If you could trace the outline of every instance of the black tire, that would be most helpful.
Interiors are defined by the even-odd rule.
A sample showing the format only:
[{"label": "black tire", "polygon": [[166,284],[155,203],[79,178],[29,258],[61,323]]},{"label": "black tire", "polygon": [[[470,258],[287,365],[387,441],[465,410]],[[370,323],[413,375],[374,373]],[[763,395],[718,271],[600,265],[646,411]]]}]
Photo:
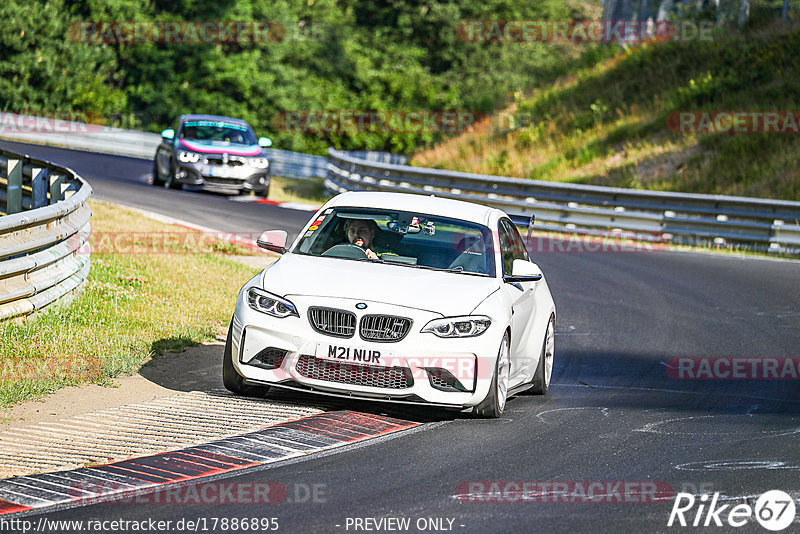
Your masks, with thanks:
[{"label": "black tire", "polygon": [[175,177],[175,166],[173,162],[170,167],[166,181],[164,183],[164,187],[168,189],[177,190],[181,190],[184,185],[177,181]]},{"label": "black tire", "polygon": [[158,166],[155,160],[154,159],[152,174],[152,185],[157,186],[163,186],[163,181],[160,177],[158,170]]},{"label": "black tire", "polygon": [[[508,344],[510,343],[509,334],[505,333],[500,349],[499,349],[489,393],[485,399],[478,405],[473,408],[473,416],[480,418],[497,418],[501,417],[506,405],[507,398],[501,402],[498,390],[498,383],[500,360],[500,353],[505,345],[507,351],[509,351]],[[506,396],[508,392],[508,384],[506,384]]]},{"label": "black tire", "polygon": [[[549,320],[548,326],[546,331],[538,364],[532,380],[532,387],[526,392],[530,394],[541,395],[546,394],[549,389],[550,378],[547,374],[545,369],[546,363],[546,351],[548,342],[548,338],[551,332],[554,336],[555,320],[552,315]],[[554,360],[554,353],[548,356]]]},{"label": "black tire", "polygon": [[251,397],[262,397],[266,395],[270,389],[269,386],[258,386],[245,384],[242,376],[238,373],[233,364],[232,343],[232,323],[229,328],[224,351],[222,370],[222,375],[224,387],[233,393],[239,395]]}]

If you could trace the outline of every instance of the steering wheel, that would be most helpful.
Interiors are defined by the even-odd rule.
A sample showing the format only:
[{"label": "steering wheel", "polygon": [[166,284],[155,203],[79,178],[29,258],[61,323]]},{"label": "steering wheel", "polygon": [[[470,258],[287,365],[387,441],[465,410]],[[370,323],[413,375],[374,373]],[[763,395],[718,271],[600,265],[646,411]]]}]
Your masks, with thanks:
[{"label": "steering wheel", "polygon": [[333,246],[324,252],[321,256],[328,256],[349,259],[363,259],[368,257],[365,250],[357,245],[346,243],[344,244],[338,244]]}]

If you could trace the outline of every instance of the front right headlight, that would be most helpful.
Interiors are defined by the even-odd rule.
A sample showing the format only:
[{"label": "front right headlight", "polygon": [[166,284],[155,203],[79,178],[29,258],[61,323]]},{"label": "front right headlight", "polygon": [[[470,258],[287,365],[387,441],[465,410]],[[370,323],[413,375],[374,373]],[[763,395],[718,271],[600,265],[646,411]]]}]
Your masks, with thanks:
[{"label": "front right headlight", "polygon": [[251,287],[247,293],[247,298],[249,306],[254,310],[274,317],[281,318],[292,316],[300,317],[294,304],[286,299],[257,288]]},{"label": "front right headlight", "polygon": [[491,319],[486,316],[460,316],[432,320],[426,324],[421,331],[424,333],[432,333],[437,336],[444,338],[475,337],[481,335],[488,329],[491,324]]}]

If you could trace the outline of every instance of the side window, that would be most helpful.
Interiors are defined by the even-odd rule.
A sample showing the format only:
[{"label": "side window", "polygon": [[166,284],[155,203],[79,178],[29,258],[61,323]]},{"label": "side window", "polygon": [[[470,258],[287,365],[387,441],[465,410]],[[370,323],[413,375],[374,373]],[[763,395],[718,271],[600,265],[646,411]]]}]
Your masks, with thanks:
[{"label": "side window", "polygon": [[505,218],[500,221],[499,233],[504,274],[512,274],[513,260],[518,259],[529,260],[525,245],[518,231],[513,223]]}]

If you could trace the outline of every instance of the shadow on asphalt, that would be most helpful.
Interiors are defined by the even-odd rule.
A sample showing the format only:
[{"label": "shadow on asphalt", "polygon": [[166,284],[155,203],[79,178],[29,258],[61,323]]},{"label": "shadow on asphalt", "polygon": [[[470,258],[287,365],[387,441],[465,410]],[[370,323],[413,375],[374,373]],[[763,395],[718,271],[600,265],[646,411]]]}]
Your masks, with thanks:
[{"label": "shadow on asphalt", "polygon": [[[140,369],[139,374],[148,380],[166,388],[182,392],[223,390],[221,375],[224,345],[220,343],[191,346],[178,353],[166,352],[149,360]],[[419,422],[429,422],[455,419],[465,416],[457,412],[423,406],[411,406],[377,402],[370,402],[311,394],[274,388],[266,395],[265,400],[309,406],[314,406],[327,410],[351,410],[389,416]],[[153,343],[151,349],[168,349],[185,340],[174,338],[166,338]]]},{"label": "shadow on asphalt", "polygon": [[559,353],[553,372],[553,384],[577,387],[575,391],[599,393],[598,403],[605,407],[636,408],[663,408],[692,411],[700,410],[715,414],[741,413],[743,406],[760,405],[759,413],[800,413],[800,379],[688,379],[686,373],[679,379],[674,354],[642,354],[618,352],[602,352],[587,350],[564,350]]},{"label": "shadow on asphalt", "polygon": [[[597,393],[597,406],[641,409],[664,408],[720,414],[738,413],[754,402],[762,403],[761,413],[800,413],[800,380],[688,380],[672,378],[666,370],[671,354],[662,355],[566,350],[558,354],[552,381],[557,390],[545,397],[521,396],[509,400],[509,410],[537,400],[558,400],[565,395],[580,395],[585,405],[587,394]],[[221,378],[221,364],[224,345],[220,344],[191,346],[179,353],[167,352],[150,360],[139,371],[143,377],[159,385],[177,391],[219,391],[223,389]],[[406,405],[338,398],[273,388],[264,399],[271,401],[317,407],[327,410],[353,410],[420,422],[429,422],[470,419],[469,414],[424,406]],[[154,343],[152,348],[167,347],[181,340],[169,338]]]}]

